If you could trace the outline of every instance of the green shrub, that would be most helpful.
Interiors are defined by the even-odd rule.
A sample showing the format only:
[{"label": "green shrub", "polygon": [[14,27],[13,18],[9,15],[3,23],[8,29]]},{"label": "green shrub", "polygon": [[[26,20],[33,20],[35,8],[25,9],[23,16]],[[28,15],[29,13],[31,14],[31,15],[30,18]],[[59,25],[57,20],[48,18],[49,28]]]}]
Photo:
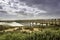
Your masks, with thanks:
[{"label": "green shrub", "polygon": [[17,32],[11,32],[13,33],[10,32],[4,33],[1,35],[0,36],[0,40],[60,40],[60,30],[56,31],[52,30],[45,30],[41,32],[40,31],[38,32],[27,33]]}]

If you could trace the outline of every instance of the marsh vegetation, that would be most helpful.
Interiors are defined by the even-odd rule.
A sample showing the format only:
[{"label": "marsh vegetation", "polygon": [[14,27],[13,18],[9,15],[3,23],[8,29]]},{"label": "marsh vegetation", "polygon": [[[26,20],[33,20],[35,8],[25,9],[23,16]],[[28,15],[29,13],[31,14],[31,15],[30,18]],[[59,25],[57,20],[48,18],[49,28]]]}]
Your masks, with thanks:
[{"label": "marsh vegetation", "polygon": [[[9,26],[9,25],[0,25],[0,40],[60,40],[60,21],[58,21],[57,23],[54,21],[53,22],[49,22],[49,25],[48,25],[48,22],[45,21],[45,22],[43,20],[41,24],[43,24],[43,25],[35,25],[33,24],[34,22],[32,22],[32,24],[29,25],[29,26]],[[36,24],[40,24],[38,23],[39,21],[37,22],[35,20]],[[28,22],[28,21],[25,21],[25,22],[22,21],[24,23]],[[18,21],[20,23],[20,22]],[[29,22],[31,22],[29,21]],[[32,24],[33,24],[33,25]]]}]

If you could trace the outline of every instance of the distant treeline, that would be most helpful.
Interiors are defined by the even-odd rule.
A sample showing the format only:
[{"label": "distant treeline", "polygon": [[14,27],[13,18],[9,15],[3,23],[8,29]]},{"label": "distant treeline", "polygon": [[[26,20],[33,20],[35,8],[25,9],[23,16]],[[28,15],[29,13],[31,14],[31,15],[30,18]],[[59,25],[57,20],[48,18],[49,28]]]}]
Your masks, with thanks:
[{"label": "distant treeline", "polygon": [[0,20],[0,22],[36,22],[47,21],[45,22],[52,21],[59,21],[60,23],[60,19],[35,19],[37,20],[31,19],[33,20]]}]

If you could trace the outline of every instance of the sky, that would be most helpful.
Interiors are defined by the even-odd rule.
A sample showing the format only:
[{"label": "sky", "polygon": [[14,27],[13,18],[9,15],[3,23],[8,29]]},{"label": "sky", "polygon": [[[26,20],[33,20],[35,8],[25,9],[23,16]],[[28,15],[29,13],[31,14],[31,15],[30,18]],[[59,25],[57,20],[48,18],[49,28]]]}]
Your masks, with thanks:
[{"label": "sky", "polygon": [[60,18],[60,0],[0,0],[0,20],[13,20],[18,19],[16,20],[27,19],[51,19]]}]

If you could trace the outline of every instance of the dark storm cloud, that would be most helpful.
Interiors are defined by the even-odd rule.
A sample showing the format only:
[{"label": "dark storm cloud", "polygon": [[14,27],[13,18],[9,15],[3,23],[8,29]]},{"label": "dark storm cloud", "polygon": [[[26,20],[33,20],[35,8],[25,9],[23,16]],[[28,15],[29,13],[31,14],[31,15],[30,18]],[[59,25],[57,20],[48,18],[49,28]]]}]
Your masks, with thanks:
[{"label": "dark storm cloud", "polygon": [[0,9],[2,9],[2,6],[0,6]]},{"label": "dark storm cloud", "polygon": [[52,13],[59,12],[60,8],[60,0],[20,0],[27,3],[28,5],[33,6],[35,5],[35,7],[39,7],[38,8],[46,10]]},{"label": "dark storm cloud", "polygon": [[8,13],[6,11],[2,11],[1,9],[0,13]]},{"label": "dark storm cloud", "polygon": [[52,6],[58,6],[56,5],[60,4],[60,0],[19,0],[25,2],[29,4],[38,4],[36,5],[41,4],[47,6],[47,5]]},{"label": "dark storm cloud", "polygon": [[0,17],[5,17],[3,16],[7,15],[7,12],[2,10],[0,10]]},{"label": "dark storm cloud", "polygon": [[26,17],[33,17],[34,15],[30,13],[26,13],[23,11],[18,11],[20,12],[15,12],[18,13],[20,16],[20,14]]},{"label": "dark storm cloud", "polygon": [[[1,17],[5,18],[3,17],[7,18],[5,17],[10,18],[28,18],[26,17],[31,18],[32,16],[32,18],[36,17],[36,18],[40,17],[38,18],[43,17],[43,18],[48,17],[48,18],[51,17],[55,17],[53,18],[58,17],[56,18],[60,17],[60,0],[6,0],[2,1],[2,0],[0,2],[1,6],[0,4],[0,8],[1,10],[2,8],[2,12],[0,9],[0,18]],[[9,10],[8,11],[8,9],[9,9]]]}]

